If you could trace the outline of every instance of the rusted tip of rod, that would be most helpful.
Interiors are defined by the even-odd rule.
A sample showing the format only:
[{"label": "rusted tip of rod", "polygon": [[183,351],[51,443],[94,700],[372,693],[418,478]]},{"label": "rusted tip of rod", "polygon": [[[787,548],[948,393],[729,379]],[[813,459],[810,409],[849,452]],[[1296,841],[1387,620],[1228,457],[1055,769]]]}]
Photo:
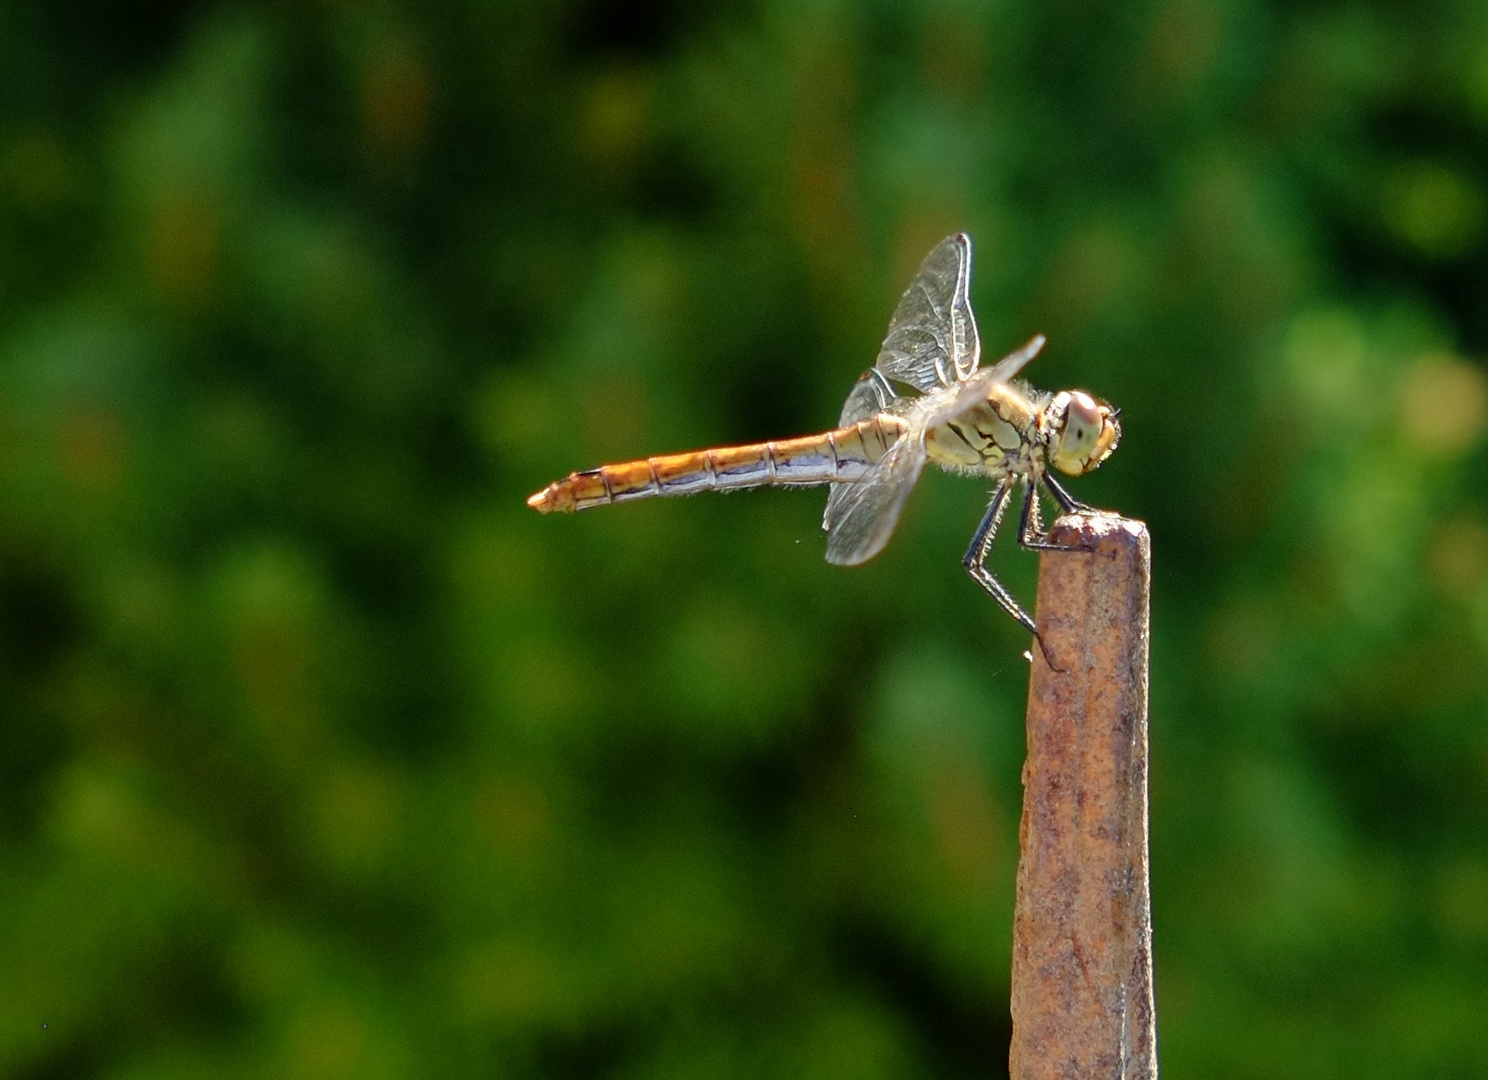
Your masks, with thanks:
[{"label": "rusted tip of rod", "polygon": [[1028,752],[1016,898],[1011,1003],[1014,1030],[1009,1064],[1012,1080],[1060,1080],[1091,1077],[1149,1080],[1157,1075],[1151,976],[1147,825],[1147,697],[1150,540],[1144,524],[1111,516],[1069,516],[1055,522],[1048,539],[1080,550],[1047,552],[1041,556],[1036,618],[1048,660],[1035,651],[1027,719]]},{"label": "rusted tip of rod", "polygon": [[1144,523],[1109,515],[1065,515],[1053,523],[1047,536],[1051,543],[1080,550],[1068,552],[1047,552],[1041,557],[1036,614],[1041,637],[1053,656],[1055,667],[1063,671],[1045,671],[1043,675],[1084,673],[1089,677],[1130,680],[1137,674],[1130,666],[1139,657],[1132,651],[1133,631],[1140,628],[1144,685],[1146,656],[1145,637],[1148,627],[1148,581],[1150,574],[1150,539]]}]

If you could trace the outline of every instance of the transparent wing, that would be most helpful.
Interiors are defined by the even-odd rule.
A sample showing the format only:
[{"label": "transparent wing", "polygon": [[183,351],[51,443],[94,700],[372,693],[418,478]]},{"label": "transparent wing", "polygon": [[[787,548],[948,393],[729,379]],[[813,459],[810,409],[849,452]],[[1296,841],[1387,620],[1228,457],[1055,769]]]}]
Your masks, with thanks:
[{"label": "transparent wing", "polygon": [[994,385],[1007,383],[1040,352],[1046,340],[1043,335],[1037,335],[1019,350],[1009,354],[991,368],[977,372],[964,381],[914,400],[914,408],[911,421],[917,430],[925,431],[956,419],[986,401]]},{"label": "transparent wing", "polygon": [[977,375],[978,381],[985,380],[987,385],[1010,382],[1026,365],[1040,353],[1046,342],[1044,335],[1038,334],[1022,347],[999,360],[996,365]]},{"label": "transparent wing", "polygon": [[826,555],[827,562],[839,565],[855,565],[866,561],[880,552],[891,537],[903,508],[923,468],[926,458],[924,441],[919,432],[911,431],[897,441],[871,471],[858,481],[834,485],[829,498],[822,526],[828,533]]},{"label": "transparent wing", "polygon": [[926,257],[895,310],[875,365],[883,375],[927,392],[964,380],[977,370],[980,353],[979,337],[968,296],[972,245],[967,234],[960,233],[945,239]]},{"label": "transparent wing", "polygon": [[856,382],[845,403],[839,421],[839,427],[845,427],[884,412],[896,411],[906,399],[896,393],[886,377],[877,368],[869,368]]},{"label": "transparent wing", "polygon": [[[882,405],[884,395],[889,393],[872,369],[859,380],[844,409],[844,425],[891,408],[909,421],[905,432],[871,471],[856,481],[834,485],[829,496],[822,526],[828,533],[826,559],[836,565],[857,565],[877,555],[889,541],[902,510],[926,463],[925,431],[958,418],[986,401],[992,386],[1010,380],[1040,352],[1046,340],[1041,334],[991,368],[917,399],[896,398]],[[854,415],[856,409],[872,409],[863,416]]]}]

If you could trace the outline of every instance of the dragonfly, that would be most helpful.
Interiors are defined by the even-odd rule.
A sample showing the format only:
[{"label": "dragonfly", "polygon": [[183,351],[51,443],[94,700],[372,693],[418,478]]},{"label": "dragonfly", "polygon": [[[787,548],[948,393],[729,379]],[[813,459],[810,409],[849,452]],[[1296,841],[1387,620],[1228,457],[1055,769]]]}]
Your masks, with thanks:
[{"label": "dragonfly", "polygon": [[929,252],[896,307],[875,363],[857,380],[846,400],[836,428],[814,435],[646,458],[573,473],[529,497],[527,504],[542,513],[574,511],[640,499],[765,486],[831,485],[823,520],[828,563],[857,566],[885,548],[927,461],[951,472],[989,478],[994,484],[988,506],[962,560],[966,571],[1012,618],[1038,638],[1036,622],[986,566],[1002,519],[1021,485],[1020,545],[1030,550],[1069,550],[1049,541],[1040,519],[1041,490],[1066,513],[1093,515],[1104,513],[1071,497],[1052,471],[1076,477],[1096,469],[1116,449],[1121,433],[1119,410],[1084,391],[1039,392],[1017,376],[1046,344],[1041,334],[988,368],[979,370],[981,343],[969,296],[972,249],[969,236],[958,232]]}]

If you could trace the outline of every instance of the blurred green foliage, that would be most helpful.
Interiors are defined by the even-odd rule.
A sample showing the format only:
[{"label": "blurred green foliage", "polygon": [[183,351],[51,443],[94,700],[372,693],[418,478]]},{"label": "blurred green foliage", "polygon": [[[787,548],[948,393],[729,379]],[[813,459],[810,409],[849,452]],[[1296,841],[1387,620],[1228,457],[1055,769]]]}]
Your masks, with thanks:
[{"label": "blurred green foliage", "polygon": [[[1027,641],[957,565],[986,491],[956,477],[927,476],[886,555],[852,572],[822,562],[821,492],[773,491],[540,519],[522,500],[553,477],[606,460],[822,429],[866,363],[916,262],[943,234],[967,228],[978,242],[973,295],[989,353],[1047,332],[1037,382],[1087,387],[1124,407],[1125,444],[1076,494],[1150,522],[1154,537],[1152,841],[1160,1052],[1169,1075],[1237,1078],[1473,1077],[1488,1069],[1488,475],[1488,9],[1478,0],[1399,2],[829,0],[272,3],[51,1],[0,7],[0,1075],[20,1078],[971,1077],[1002,1069]],[[999,572],[1031,599],[1033,559],[1005,549]]]}]

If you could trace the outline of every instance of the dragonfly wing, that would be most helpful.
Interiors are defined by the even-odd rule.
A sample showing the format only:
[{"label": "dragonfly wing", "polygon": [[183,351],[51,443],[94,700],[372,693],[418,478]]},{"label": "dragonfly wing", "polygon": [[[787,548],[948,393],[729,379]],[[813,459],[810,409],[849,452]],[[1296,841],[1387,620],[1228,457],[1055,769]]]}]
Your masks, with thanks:
[{"label": "dragonfly wing", "polygon": [[956,419],[986,401],[994,385],[1007,383],[1040,352],[1046,340],[1042,335],[1037,335],[1023,347],[1005,357],[992,367],[978,372],[962,382],[914,400],[911,421],[918,430],[929,430]]},{"label": "dragonfly wing", "polygon": [[839,427],[846,427],[887,411],[894,411],[896,403],[905,400],[895,393],[887,378],[876,368],[869,368],[855,384],[844,405],[839,421]]},{"label": "dragonfly wing", "polygon": [[980,354],[979,336],[969,300],[971,241],[965,233],[946,238],[926,257],[895,310],[875,365],[884,376],[928,392],[963,381],[976,371]]},{"label": "dragonfly wing", "polygon": [[918,398],[893,397],[879,369],[870,369],[856,384],[845,405],[842,426],[888,410],[906,417],[908,428],[873,469],[856,481],[835,485],[829,496],[822,527],[828,532],[827,560],[833,564],[854,565],[874,557],[886,544],[926,461],[924,432],[962,416],[986,401],[993,386],[1011,380],[1043,347],[1045,340],[1040,334],[990,368],[973,374],[963,381],[940,387]]},{"label": "dragonfly wing", "polygon": [[923,437],[911,431],[900,438],[870,472],[857,481],[835,485],[829,497],[823,523],[828,534],[826,556],[828,562],[839,565],[855,565],[866,561],[880,552],[890,539],[902,510],[924,466],[926,455]]},{"label": "dragonfly wing", "polygon": [[843,411],[843,426],[883,411],[895,411],[908,419],[908,428],[870,472],[855,481],[834,485],[828,499],[822,527],[828,532],[826,559],[836,565],[857,565],[877,555],[889,541],[902,510],[926,462],[924,432],[960,417],[986,401],[992,387],[1010,380],[1042,350],[1045,340],[1041,334],[988,369],[914,399],[893,396],[878,369],[870,369],[855,386]]},{"label": "dragonfly wing", "polygon": [[1008,383],[1033,359],[1040,353],[1046,342],[1044,335],[1038,334],[1022,347],[1004,357],[994,366],[979,374],[978,378],[986,378],[992,383]]}]

